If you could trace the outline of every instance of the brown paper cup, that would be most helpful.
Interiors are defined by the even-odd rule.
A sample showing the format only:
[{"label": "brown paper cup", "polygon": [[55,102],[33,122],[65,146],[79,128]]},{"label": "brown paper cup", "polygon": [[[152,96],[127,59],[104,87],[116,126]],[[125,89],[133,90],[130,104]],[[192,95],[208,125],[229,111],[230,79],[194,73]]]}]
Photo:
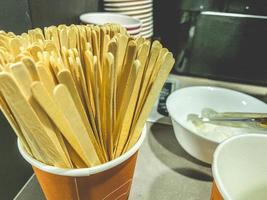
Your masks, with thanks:
[{"label": "brown paper cup", "polygon": [[211,196],[210,200],[223,200],[223,199],[215,183],[216,182],[213,182],[211,194]]},{"label": "brown paper cup", "polygon": [[138,141],[131,149],[121,156],[113,160],[95,167],[79,169],[64,169],[46,165],[34,159],[27,154],[18,140],[19,151],[26,161],[30,163],[40,184],[45,196],[49,200],[114,200],[127,200],[130,192],[138,151],[144,140],[147,131],[145,126]]}]

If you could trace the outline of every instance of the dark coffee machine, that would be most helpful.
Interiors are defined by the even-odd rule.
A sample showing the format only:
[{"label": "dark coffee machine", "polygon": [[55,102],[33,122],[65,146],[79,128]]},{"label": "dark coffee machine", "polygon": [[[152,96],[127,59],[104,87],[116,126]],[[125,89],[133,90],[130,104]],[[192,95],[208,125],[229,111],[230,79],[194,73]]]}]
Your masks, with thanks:
[{"label": "dark coffee machine", "polygon": [[[260,85],[267,85],[267,67],[265,66],[267,62],[266,52],[267,48],[267,15],[267,2],[260,0],[252,1],[230,0],[225,1],[207,0],[184,0],[177,2],[169,3],[168,10],[174,12],[173,17],[168,14],[167,19],[171,23],[165,23],[164,28],[159,24],[155,26],[157,33],[166,44],[176,55],[176,64],[172,72],[182,75],[186,75],[213,79]],[[164,23],[163,19],[158,22]]]}]

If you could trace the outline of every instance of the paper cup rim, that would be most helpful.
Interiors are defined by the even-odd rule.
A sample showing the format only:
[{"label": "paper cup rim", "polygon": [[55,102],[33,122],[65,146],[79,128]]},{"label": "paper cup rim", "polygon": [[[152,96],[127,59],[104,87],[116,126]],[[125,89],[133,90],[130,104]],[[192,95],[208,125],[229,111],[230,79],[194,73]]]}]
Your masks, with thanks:
[{"label": "paper cup rim", "polygon": [[229,200],[233,200],[229,195],[225,188],[221,186],[223,185],[223,182],[217,168],[218,164],[218,157],[222,150],[227,144],[232,142],[233,140],[237,140],[241,138],[247,138],[245,137],[252,138],[250,137],[257,138],[267,138],[267,135],[254,133],[249,133],[251,134],[245,134],[233,136],[227,139],[218,145],[213,155],[212,170],[212,174],[216,185],[220,193],[223,198]]},{"label": "paper cup rim", "polygon": [[138,151],[146,136],[147,132],[147,126],[146,123],[139,138],[135,145],[129,150],[125,153],[119,157],[113,160],[107,162],[100,165],[88,168],[72,169],[66,169],[53,166],[50,166],[42,163],[34,159],[27,153],[25,151],[18,138],[17,142],[18,148],[20,153],[25,160],[33,166],[41,170],[52,174],[64,176],[77,177],[83,177],[88,176],[102,172],[110,169],[121,164],[122,163],[127,160]]}]

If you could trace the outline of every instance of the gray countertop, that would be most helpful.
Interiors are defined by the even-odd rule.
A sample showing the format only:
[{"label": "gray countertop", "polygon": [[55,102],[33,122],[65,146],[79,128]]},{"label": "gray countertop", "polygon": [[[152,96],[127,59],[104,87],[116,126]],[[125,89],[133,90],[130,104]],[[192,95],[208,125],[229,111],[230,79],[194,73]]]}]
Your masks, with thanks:
[{"label": "gray countertop", "polygon": [[[184,151],[177,141],[171,125],[149,124],[149,131],[146,139],[139,153],[133,184],[129,200],[206,200],[210,198],[211,184],[212,179],[210,166],[193,158]],[[14,200],[43,200],[45,198],[34,175],[27,183]]]}]

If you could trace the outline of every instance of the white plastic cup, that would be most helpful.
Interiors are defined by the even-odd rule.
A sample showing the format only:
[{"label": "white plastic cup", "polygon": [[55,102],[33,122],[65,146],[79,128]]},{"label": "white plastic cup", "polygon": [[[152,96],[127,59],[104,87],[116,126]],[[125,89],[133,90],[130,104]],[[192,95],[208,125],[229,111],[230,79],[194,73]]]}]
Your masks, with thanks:
[{"label": "white plastic cup", "polygon": [[211,197],[212,200],[219,200],[223,199],[228,200],[267,200],[267,135],[259,134],[245,134],[232,137],[219,145],[214,154],[214,158],[212,167],[212,171],[214,179],[214,184]]}]

